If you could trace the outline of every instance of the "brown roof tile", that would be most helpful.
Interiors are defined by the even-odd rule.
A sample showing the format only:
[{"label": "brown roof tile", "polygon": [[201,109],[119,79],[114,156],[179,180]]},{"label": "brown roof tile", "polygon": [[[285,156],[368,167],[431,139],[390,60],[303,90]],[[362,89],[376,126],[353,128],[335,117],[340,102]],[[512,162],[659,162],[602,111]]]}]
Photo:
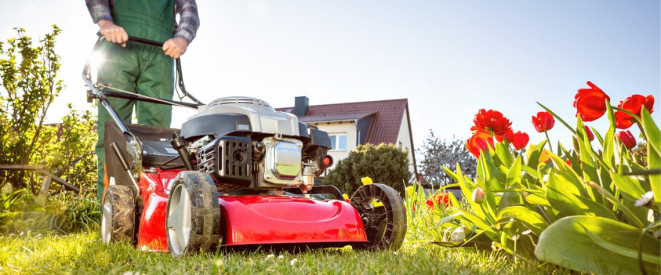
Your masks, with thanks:
[{"label": "brown roof tile", "polygon": [[[363,102],[356,102],[335,104],[317,105],[310,105],[307,115],[298,117],[300,121],[310,123],[354,120],[373,115],[374,117],[366,137],[366,143],[376,144],[383,143],[396,143],[402,121],[407,105],[407,99],[388,100]],[[286,112],[291,112],[294,107],[286,107],[282,108],[276,108],[276,110]]]}]

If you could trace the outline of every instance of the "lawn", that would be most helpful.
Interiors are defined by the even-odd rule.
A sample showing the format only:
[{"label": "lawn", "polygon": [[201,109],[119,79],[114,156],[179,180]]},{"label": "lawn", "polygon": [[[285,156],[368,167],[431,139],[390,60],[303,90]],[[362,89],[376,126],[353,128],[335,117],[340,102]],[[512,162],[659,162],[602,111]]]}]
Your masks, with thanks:
[{"label": "lawn", "polygon": [[470,248],[456,249],[446,248],[428,243],[406,243],[398,252],[386,251],[374,252],[354,251],[349,247],[342,248],[313,250],[300,252],[245,251],[238,252],[221,250],[218,254],[200,254],[175,258],[167,253],[147,252],[138,250],[127,244],[114,244],[106,245],[101,242],[97,232],[69,234],[70,235],[37,235],[29,234],[0,237],[0,274],[70,273],[123,274],[127,272],[153,274],[198,273],[263,274],[267,273],[290,274],[547,274],[560,271],[550,265],[514,260],[510,255],[493,252],[479,251]]}]

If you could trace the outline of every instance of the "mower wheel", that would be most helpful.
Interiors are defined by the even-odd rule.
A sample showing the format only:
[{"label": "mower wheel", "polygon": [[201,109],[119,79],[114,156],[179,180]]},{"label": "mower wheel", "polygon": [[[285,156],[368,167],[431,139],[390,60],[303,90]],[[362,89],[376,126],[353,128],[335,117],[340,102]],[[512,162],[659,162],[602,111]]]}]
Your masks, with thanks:
[{"label": "mower wheel", "polygon": [[386,185],[380,184],[370,184],[359,187],[350,199],[350,204],[356,208],[362,220],[369,243],[364,243],[353,245],[354,249],[381,250],[396,250],[400,248],[403,242],[407,228],[406,210],[402,199],[399,195],[396,190]]},{"label": "mower wheel", "polygon": [[178,174],[173,183],[167,205],[166,228],[168,248],[170,253],[175,256],[201,251],[205,252],[214,251],[221,240],[221,213],[219,205],[217,189],[212,179],[209,175],[194,171],[186,171]]},{"label": "mower wheel", "polygon": [[132,187],[124,185],[112,185],[107,188],[104,196],[102,209],[101,232],[102,241],[106,243],[124,241],[134,244],[135,240],[135,202]]}]

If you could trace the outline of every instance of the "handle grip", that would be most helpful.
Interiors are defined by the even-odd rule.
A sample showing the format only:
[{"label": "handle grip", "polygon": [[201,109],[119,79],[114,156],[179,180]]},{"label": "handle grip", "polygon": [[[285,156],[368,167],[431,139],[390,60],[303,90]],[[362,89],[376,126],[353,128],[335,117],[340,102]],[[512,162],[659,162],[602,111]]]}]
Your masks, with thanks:
[{"label": "handle grip", "polygon": [[156,41],[142,38],[131,36],[129,36],[128,41],[136,42],[144,44],[156,46],[161,47],[163,46],[164,42]]}]

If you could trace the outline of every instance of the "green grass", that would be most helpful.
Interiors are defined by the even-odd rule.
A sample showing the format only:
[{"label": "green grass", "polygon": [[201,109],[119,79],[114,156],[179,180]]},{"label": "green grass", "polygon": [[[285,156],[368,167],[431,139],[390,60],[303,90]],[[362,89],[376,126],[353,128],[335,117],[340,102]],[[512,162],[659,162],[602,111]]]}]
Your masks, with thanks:
[{"label": "green grass", "polygon": [[297,253],[289,252],[251,251],[245,252],[222,251],[218,254],[199,254],[176,258],[167,253],[147,252],[138,250],[127,244],[118,244],[104,245],[100,240],[97,232],[64,235],[36,236],[29,234],[21,236],[0,236],[0,274],[70,273],[79,274],[123,274],[127,272],[154,274],[200,273],[277,274],[456,274],[548,274],[558,272],[551,265],[518,261],[506,254],[483,251],[468,248],[458,249],[446,248],[427,243],[407,243],[397,252],[388,251],[376,252],[354,251],[350,248],[310,250]]}]

